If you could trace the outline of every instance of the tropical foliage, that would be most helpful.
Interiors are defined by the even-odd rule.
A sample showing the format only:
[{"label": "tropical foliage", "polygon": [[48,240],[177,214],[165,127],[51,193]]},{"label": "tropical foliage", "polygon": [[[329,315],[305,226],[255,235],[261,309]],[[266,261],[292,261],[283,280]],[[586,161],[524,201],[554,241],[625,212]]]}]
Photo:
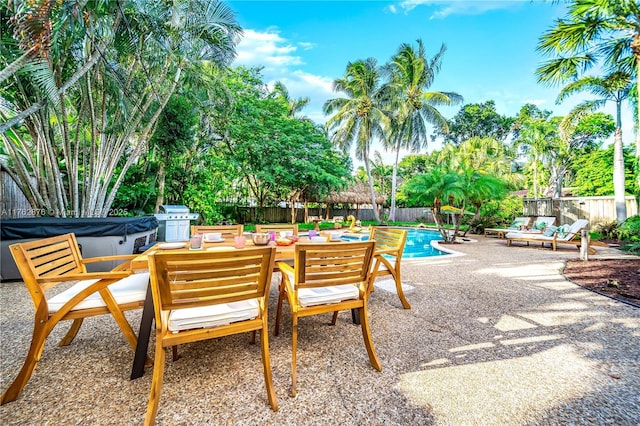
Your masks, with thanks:
[{"label": "tropical foliage", "polygon": [[7,6],[12,18],[1,22],[3,35],[12,34],[13,38],[2,47],[2,58],[16,58],[3,71],[0,78],[9,82],[2,90],[2,102],[6,111],[0,127],[5,152],[10,160],[8,169],[33,207],[45,210],[55,216],[106,216],[129,169],[144,153],[167,103],[184,78],[185,71],[199,67],[202,61],[224,67],[235,55],[234,49],[241,32],[230,9],[217,0],[189,0],[170,2],[145,1],[57,2],[42,1],[13,1]]},{"label": "tropical foliage", "polygon": [[[556,25],[541,37],[538,50],[554,58],[542,64],[536,71],[539,81],[551,84],[568,84],[560,94],[559,100],[574,92],[586,90],[598,96],[597,100],[583,103],[577,106],[569,116],[568,120],[587,111],[592,111],[606,101],[615,101],[617,110],[613,171],[617,221],[621,223],[626,219],[626,213],[622,131],[620,109],[622,101],[628,98],[631,90],[635,89],[636,95],[640,89],[639,85],[634,83],[640,73],[640,5],[636,0],[573,0],[569,2],[567,17],[557,20]],[[636,161],[640,161],[640,132],[636,134]],[[585,74],[592,69],[598,70],[603,76],[590,76]],[[638,119],[640,117],[640,104],[636,103]]]}]

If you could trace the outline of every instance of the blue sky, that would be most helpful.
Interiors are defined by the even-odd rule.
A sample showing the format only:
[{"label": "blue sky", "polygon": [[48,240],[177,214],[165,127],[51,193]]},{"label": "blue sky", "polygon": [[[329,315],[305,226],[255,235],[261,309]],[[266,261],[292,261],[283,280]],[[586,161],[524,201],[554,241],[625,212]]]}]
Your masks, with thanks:
[{"label": "blue sky", "polygon": [[[322,113],[322,104],[329,98],[342,96],[332,91],[331,81],[343,75],[348,62],[373,57],[381,64],[387,62],[402,43],[415,44],[415,39],[422,38],[429,57],[437,53],[443,43],[447,48],[440,71],[430,90],[457,92],[463,96],[465,104],[494,100],[499,114],[514,116],[525,103],[533,103],[558,115],[563,115],[584,98],[573,97],[557,106],[555,101],[559,88],[539,85],[534,75],[535,68],[545,59],[535,51],[539,37],[566,13],[564,5],[538,0],[471,0],[449,1],[416,0],[396,1],[293,1],[250,0],[225,2],[236,12],[236,17],[245,32],[237,50],[238,56],[233,65],[262,66],[264,81],[271,83],[280,79],[293,97],[309,96],[311,103],[302,113],[317,122],[324,123],[327,119]],[[627,110],[629,118],[623,129],[626,134],[625,140],[632,140],[630,114]],[[440,110],[449,119],[459,110],[459,106]],[[612,105],[604,112],[613,113]],[[437,143],[429,148],[439,148]]]}]

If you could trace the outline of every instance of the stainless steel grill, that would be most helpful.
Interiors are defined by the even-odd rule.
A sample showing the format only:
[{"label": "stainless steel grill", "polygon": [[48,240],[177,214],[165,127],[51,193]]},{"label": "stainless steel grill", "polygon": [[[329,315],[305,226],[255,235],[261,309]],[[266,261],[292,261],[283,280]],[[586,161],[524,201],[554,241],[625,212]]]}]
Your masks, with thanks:
[{"label": "stainless steel grill", "polygon": [[190,232],[190,221],[199,219],[199,213],[190,213],[189,208],[183,205],[161,205],[159,208],[159,213],[154,215],[158,221],[158,241],[172,242],[189,240]]}]

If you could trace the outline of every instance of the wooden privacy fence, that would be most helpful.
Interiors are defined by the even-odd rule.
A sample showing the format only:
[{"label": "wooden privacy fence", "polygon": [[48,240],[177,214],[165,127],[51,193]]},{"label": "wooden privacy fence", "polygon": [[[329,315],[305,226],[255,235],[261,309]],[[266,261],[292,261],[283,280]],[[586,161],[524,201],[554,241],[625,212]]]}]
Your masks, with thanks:
[{"label": "wooden privacy fence", "polygon": [[[252,207],[237,207],[238,220],[243,223],[254,223],[258,222],[277,223],[287,223],[291,222],[291,208],[269,207],[262,208]],[[416,222],[420,219],[429,222],[434,222],[431,214],[425,207],[418,208],[400,208],[396,209],[396,214],[395,221],[402,222]],[[342,216],[346,219],[349,215],[353,215],[357,220],[366,221],[375,221],[374,211],[370,208],[350,209],[340,208],[330,209],[330,219],[335,216]],[[326,218],[326,208],[308,208],[308,215]],[[296,223],[304,223],[304,209],[300,208],[296,210]],[[381,209],[381,219],[387,214],[389,209]]]},{"label": "wooden privacy fence", "polygon": [[[287,223],[291,222],[291,209],[279,207],[237,207],[239,221],[245,223],[265,222],[272,223]],[[430,222],[434,222],[430,212],[425,207],[418,207],[414,208],[402,208],[396,209],[396,222],[417,222],[420,220]],[[375,221],[375,216],[371,208],[351,209],[340,208],[338,209],[331,209],[330,219],[335,216],[342,216],[346,220],[349,215],[353,215],[357,220],[366,221]],[[309,208],[309,216],[316,216],[325,219],[327,213],[325,208]],[[300,223],[304,222],[304,208],[296,209],[296,222]],[[381,209],[380,218],[389,213],[389,208]]]},{"label": "wooden privacy fence", "polygon": [[35,216],[36,213],[25,196],[9,174],[4,170],[0,170],[0,220],[5,219],[31,217]]},{"label": "wooden privacy fence", "polygon": [[[587,219],[592,230],[597,224],[604,224],[616,221],[615,200],[614,196],[603,196],[601,197],[565,197],[553,199],[549,198],[535,199],[524,199],[524,216],[554,216],[558,219],[560,224],[570,224],[579,219]],[[625,197],[627,212],[627,217],[633,216],[638,214],[638,203],[634,195]]]}]

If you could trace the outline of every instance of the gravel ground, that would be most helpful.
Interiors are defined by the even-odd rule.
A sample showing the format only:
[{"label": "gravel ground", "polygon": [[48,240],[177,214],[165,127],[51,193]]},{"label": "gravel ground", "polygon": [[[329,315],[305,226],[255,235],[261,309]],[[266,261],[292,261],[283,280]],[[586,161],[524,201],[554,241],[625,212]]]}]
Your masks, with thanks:
[{"label": "gravel ground", "polygon": [[[506,247],[505,241],[477,236],[478,241],[454,246],[463,255],[402,263],[410,310],[403,310],[397,296],[380,286],[370,297],[370,315],[374,344],[384,369],[380,373],[369,365],[359,326],[352,325],[349,311],[341,313],[336,327],[329,327],[330,315],[301,319],[299,329],[298,370],[298,398],[290,398],[290,317],[285,308],[281,336],[269,336],[272,367],[280,410],[274,413],[267,404],[258,345],[251,345],[247,334],[181,346],[181,360],[167,363],[157,423],[169,425],[337,425],[640,425],[640,309],[588,291],[564,279],[561,272],[565,260],[579,257],[577,249],[571,247],[554,252],[536,247]],[[69,424],[142,424],[151,382],[151,370],[141,379],[129,381],[133,353],[109,316],[87,319],[72,345],[62,348],[55,345],[67,329],[60,325],[49,338],[36,372],[16,401],[0,407],[0,420],[4,425]],[[4,391],[21,367],[30,339],[34,308],[22,283],[1,283],[0,288],[0,386]],[[616,250],[601,248],[590,258],[624,256]],[[274,320],[277,283],[272,282],[270,320]],[[140,315],[139,311],[126,314],[137,331]]]}]

